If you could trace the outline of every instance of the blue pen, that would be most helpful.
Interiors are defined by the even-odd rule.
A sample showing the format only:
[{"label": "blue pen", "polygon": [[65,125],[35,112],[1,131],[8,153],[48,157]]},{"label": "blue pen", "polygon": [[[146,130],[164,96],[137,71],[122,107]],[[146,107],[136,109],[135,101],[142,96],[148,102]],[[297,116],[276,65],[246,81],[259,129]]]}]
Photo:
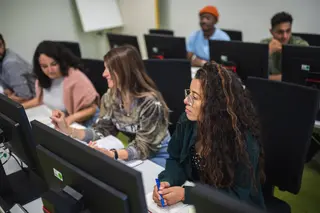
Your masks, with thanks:
[{"label": "blue pen", "polygon": [[[160,193],[160,198],[162,199],[160,199],[162,207],[164,207],[165,206],[163,197]],[[160,189],[160,183],[159,179],[155,179],[157,186],[159,192]]]}]

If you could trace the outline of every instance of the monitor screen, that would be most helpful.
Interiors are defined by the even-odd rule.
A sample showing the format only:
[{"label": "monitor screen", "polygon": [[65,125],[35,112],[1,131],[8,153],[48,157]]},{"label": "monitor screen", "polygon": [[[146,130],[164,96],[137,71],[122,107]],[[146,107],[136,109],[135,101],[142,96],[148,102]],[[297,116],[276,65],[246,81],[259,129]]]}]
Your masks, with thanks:
[{"label": "monitor screen", "polygon": [[130,45],[135,47],[140,54],[141,54],[138,42],[137,36],[125,35],[115,34],[107,33],[107,37],[110,45],[110,48],[114,48],[125,45]]},{"label": "monitor screen", "polygon": [[185,38],[162,35],[144,35],[149,60],[150,59],[186,59],[187,55]]},{"label": "monitor screen", "polygon": [[[40,145],[37,147],[37,151],[40,161],[41,167],[43,171],[45,179],[50,189],[56,192],[63,192],[63,189],[67,186],[71,188],[83,196],[82,205],[83,203],[83,209],[88,209],[92,213],[108,212],[113,213],[129,213],[128,199],[127,195],[100,181],[94,177],[71,164],[55,154]],[[52,209],[48,209],[52,205],[45,205],[46,209],[53,213]],[[46,199],[47,203],[53,204],[51,200]]]},{"label": "monitor screen", "polygon": [[247,77],[251,76],[255,77],[268,78],[268,44],[251,43],[235,41],[225,41],[209,40],[210,52],[210,59],[215,61],[220,64],[227,63],[232,63],[236,68],[236,72],[245,84]]}]

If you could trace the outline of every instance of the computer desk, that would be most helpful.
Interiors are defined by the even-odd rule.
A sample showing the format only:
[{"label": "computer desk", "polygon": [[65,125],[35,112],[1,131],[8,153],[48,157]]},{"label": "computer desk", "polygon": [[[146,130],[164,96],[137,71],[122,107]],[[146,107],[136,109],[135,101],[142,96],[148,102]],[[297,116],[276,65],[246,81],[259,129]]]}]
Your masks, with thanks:
[{"label": "computer desk", "polygon": [[[156,164],[149,160],[144,160],[143,163],[133,168],[141,172],[143,180],[143,183],[146,195],[153,191],[154,186],[155,184],[155,180],[160,172],[164,170],[164,168]],[[29,213],[43,213],[42,206],[42,200],[39,198],[23,206]],[[6,174],[11,174],[20,170],[20,168],[17,162],[11,157],[8,161],[4,166],[4,168],[6,172]],[[186,208],[184,212],[180,212],[183,213],[188,213],[190,209]],[[18,213],[13,211],[12,211],[12,213]]]},{"label": "computer desk", "polygon": [[[155,183],[155,178],[157,178],[159,173],[165,169],[149,160],[145,160],[143,163],[134,167],[132,167],[141,172],[143,180],[143,183],[146,195],[153,191]],[[35,119],[48,125],[50,125],[48,118],[51,114],[51,109],[43,105],[32,109],[25,110],[30,122]],[[33,213],[43,213],[42,206],[42,201],[39,197],[39,199],[33,201],[23,206],[28,212]],[[4,166],[5,171],[7,175],[11,174],[20,170],[21,169],[17,162],[11,157],[8,161]],[[75,128],[86,128],[76,123],[71,125]],[[188,209],[186,208],[185,212],[180,213],[188,213]],[[12,213],[18,213],[13,211],[12,211]]]}]

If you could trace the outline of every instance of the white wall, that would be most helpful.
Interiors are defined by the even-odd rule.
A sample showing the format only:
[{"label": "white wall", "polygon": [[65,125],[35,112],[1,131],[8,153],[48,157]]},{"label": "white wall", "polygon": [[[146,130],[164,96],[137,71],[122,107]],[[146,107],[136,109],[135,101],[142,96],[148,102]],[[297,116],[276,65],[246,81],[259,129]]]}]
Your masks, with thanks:
[{"label": "white wall", "polygon": [[143,34],[148,34],[148,29],[156,27],[155,8],[155,0],[118,0],[119,4],[120,11],[124,22],[124,27],[120,29],[115,29],[111,32],[138,36],[138,40],[143,59],[147,57],[144,38]]},{"label": "white wall", "polygon": [[[57,0],[53,1],[43,0],[30,0],[26,1],[14,0],[0,0],[0,31],[3,35],[6,41],[8,47],[12,49],[31,63],[34,51],[39,42],[46,39],[70,41],[76,41],[81,43],[81,51],[84,57],[96,58],[100,58],[102,57],[97,50],[94,43],[98,40],[96,34],[87,34],[83,33],[77,19],[73,4],[71,0]],[[91,43],[94,45],[87,46],[86,43]]]},{"label": "white wall", "polygon": [[320,26],[319,22],[320,18],[320,0],[267,0],[269,1],[261,0],[160,0],[160,26],[163,28],[174,29],[176,36],[189,36],[192,31],[199,29],[199,24],[198,11],[206,5],[213,5],[217,7],[221,15],[218,25],[221,28],[242,30],[244,41],[252,41],[257,42],[266,37],[269,37],[270,19],[276,12],[285,11],[291,13],[294,19],[293,27],[293,31],[298,32],[307,32],[320,34]]},{"label": "white wall", "polygon": [[[8,47],[12,49],[28,61],[31,62],[36,47],[41,41],[46,39],[51,40],[75,41],[80,43],[81,51],[83,58],[91,58],[102,59],[103,55],[109,50],[105,34],[100,36],[95,33],[83,33],[81,24],[74,0],[0,0],[0,33],[2,33],[6,41]],[[139,36],[139,40],[143,55],[145,56],[144,40],[142,35],[147,32],[149,28],[155,28],[155,2],[152,0],[118,0],[121,13],[123,17],[124,27],[118,29],[114,29],[113,32],[136,35]]]}]

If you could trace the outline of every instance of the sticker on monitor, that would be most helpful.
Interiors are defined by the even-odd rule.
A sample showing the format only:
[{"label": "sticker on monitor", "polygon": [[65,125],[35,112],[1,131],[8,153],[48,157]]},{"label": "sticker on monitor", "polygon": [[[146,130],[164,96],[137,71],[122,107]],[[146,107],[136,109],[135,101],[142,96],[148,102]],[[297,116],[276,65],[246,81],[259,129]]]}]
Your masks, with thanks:
[{"label": "sticker on monitor", "polygon": [[63,181],[63,177],[61,172],[60,172],[54,168],[53,167],[54,176],[60,180],[61,181]]},{"label": "sticker on monitor", "polygon": [[302,64],[301,66],[301,70],[306,71],[310,71],[310,65]]}]

